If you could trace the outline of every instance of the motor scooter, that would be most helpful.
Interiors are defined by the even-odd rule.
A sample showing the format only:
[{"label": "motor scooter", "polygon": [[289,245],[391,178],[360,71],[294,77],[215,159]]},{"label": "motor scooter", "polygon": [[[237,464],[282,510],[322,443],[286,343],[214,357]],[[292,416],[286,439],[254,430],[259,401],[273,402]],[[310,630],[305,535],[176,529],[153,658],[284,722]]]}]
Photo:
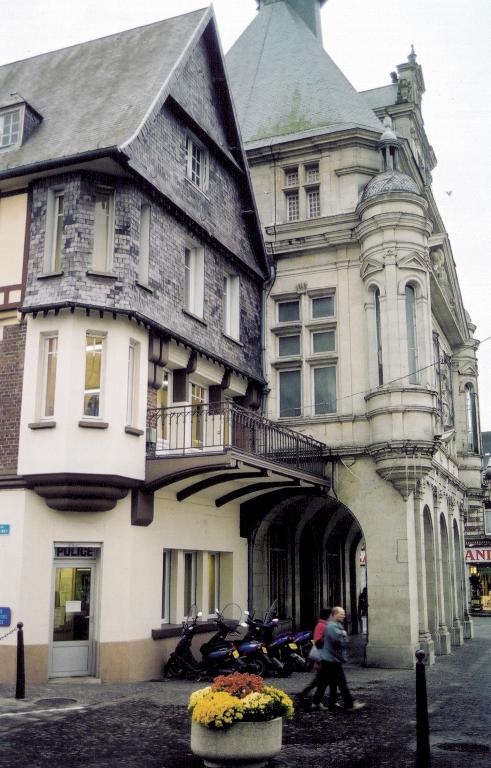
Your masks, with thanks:
[{"label": "motor scooter", "polygon": [[283,633],[275,635],[278,624],[278,618],[273,618],[269,621],[263,621],[256,619],[246,611],[246,623],[248,626],[248,632],[243,640],[260,640],[265,644],[268,657],[271,661],[271,666],[276,673],[281,676],[288,676],[293,670],[304,670],[306,666],[305,660],[297,653],[298,647],[294,641],[294,635],[291,633]]}]

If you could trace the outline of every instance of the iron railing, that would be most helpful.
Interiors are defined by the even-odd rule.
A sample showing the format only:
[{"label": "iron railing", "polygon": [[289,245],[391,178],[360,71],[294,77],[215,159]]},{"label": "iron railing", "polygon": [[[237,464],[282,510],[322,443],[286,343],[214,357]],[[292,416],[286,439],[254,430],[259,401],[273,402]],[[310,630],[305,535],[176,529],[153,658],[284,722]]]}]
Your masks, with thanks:
[{"label": "iron railing", "polygon": [[278,424],[257,413],[228,402],[214,404],[203,404],[147,409],[147,458],[170,456],[194,455],[198,452],[222,452],[229,449],[235,449],[318,476],[324,475],[323,443]]}]

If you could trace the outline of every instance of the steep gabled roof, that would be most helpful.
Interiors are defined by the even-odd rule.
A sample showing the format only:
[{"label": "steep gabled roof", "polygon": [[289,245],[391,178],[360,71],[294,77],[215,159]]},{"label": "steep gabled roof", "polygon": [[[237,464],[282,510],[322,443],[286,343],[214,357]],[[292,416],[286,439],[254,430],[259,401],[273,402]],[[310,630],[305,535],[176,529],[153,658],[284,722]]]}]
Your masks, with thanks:
[{"label": "steep gabled roof", "polygon": [[356,91],[324,50],[319,41],[295,11],[286,2],[276,2],[264,6],[227,55],[226,60],[243,138],[246,143],[256,142],[260,143],[273,138],[288,137],[330,132],[356,127],[380,132],[380,122],[361,95]]},{"label": "steep gabled roof", "polygon": [[113,35],[5,65],[0,67],[0,104],[8,101],[12,92],[16,92],[36,109],[44,119],[20,149],[0,152],[0,172],[34,164],[54,161],[112,147],[122,146],[130,140],[139,129],[199,27],[211,15],[209,10],[203,9],[183,15]]}]

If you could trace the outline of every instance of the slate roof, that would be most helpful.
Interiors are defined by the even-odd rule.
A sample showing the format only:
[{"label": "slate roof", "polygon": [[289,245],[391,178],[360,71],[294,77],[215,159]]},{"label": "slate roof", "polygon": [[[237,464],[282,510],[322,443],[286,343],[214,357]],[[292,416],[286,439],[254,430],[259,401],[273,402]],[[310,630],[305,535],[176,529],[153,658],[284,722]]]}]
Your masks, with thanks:
[{"label": "slate roof", "polygon": [[396,104],[397,100],[398,87],[397,83],[384,86],[359,92],[372,109],[379,108]]},{"label": "slate roof", "polygon": [[0,173],[23,166],[66,158],[93,151],[122,145],[132,138],[141,125],[201,24],[210,13],[206,8],[190,13],[88,42],[1,66],[0,71],[0,104],[12,103],[11,92],[16,92],[41,114],[43,121],[20,149],[0,152]]},{"label": "slate roof", "polygon": [[381,124],[362,96],[352,86],[322,47],[320,42],[296,13],[284,1],[263,6],[255,18],[228,53],[226,62],[243,139],[248,145],[269,143],[270,139],[285,140],[289,138],[341,130],[357,127],[375,131],[380,134]]}]

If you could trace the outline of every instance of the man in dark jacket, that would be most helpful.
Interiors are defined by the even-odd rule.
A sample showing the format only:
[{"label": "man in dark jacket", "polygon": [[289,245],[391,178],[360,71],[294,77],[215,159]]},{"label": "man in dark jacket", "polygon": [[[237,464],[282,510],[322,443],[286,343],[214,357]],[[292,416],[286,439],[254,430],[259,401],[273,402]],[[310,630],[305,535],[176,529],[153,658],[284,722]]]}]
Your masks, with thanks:
[{"label": "man in dark jacket", "polygon": [[333,608],[330,619],[326,627],[323,645],[321,651],[321,669],[319,673],[319,682],[313,698],[313,709],[326,709],[322,701],[327,686],[329,683],[329,692],[328,709],[334,713],[336,704],[336,691],[338,687],[344,703],[344,708],[351,713],[364,707],[365,703],[355,701],[348,688],[343,666],[346,661],[347,634],[344,628],[345,612],[343,608],[339,606]]}]

